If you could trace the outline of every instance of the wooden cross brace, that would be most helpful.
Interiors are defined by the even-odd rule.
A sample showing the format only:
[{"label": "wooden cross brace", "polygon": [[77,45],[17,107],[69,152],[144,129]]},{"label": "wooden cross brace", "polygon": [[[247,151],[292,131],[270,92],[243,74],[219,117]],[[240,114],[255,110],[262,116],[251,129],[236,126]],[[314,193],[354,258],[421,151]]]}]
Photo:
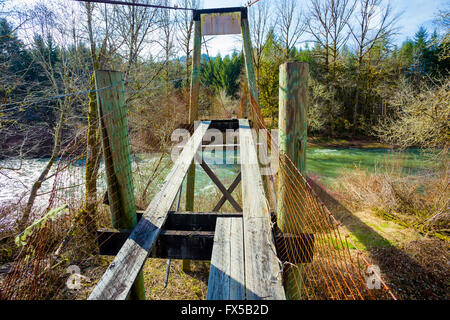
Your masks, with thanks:
[{"label": "wooden cross brace", "polygon": [[[239,173],[234,180],[230,186],[227,190],[227,191],[230,195],[239,184],[241,180],[241,172],[239,172]],[[222,197],[214,208],[213,211],[217,213],[226,201],[227,199],[224,194]]]},{"label": "wooden cross brace", "polygon": [[205,172],[211,179],[219,189],[223,195],[216,206],[215,205],[214,211],[218,211],[222,206],[227,199],[233,207],[238,213],[243,211],[240,205],[236,201],[231,194],[239,183],[241,179],[241,174],[240,172],[231,185],[228,189],[224,186],[215,174],[202,158],[197,154],[196,154],[195,158],[197,162],[198,162]]}]

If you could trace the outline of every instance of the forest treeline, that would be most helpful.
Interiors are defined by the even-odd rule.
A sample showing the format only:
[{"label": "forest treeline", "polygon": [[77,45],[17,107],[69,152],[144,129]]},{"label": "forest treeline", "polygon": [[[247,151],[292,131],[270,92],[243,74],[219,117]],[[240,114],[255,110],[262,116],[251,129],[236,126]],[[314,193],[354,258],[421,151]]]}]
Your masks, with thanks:
[{"label": "forest treeline", "polygon": [[[13,149],[29,155],[49,155],[55,147],[71,137],[77,129],[87,125],[91,116],[96,117],[95,94],[86,92],[94,87],[92,73],[93,69],[110,69],[122,71],[126,82],[131,129],[142,145],[157,145],[167,138],[167,132],[176,123],[186,122],[189,97],[189,84],[192,44],[192,28],[191,13],[156,9],[63,2],[53,4],[41,2],[24,10],[3,10],[0,19],[0,123],[2,150]],[[448,146],[449,128],[448,80],[449,66],[449,9],[437,10],[433,31],[421,26],[414,36],[396,46],[398,16],[386,0],[311,0],[301,8],[297,0],[281,0],[276,2],[262,1],[250,8],[249,18],[260,104],[269,125],[276,126],[278,110],[278,76],[280,64],[286,61],[302,61],[310,64],[308,124],[310,134],[332,137],[376,136],[387,142],[401,145]],[[242,52],[235,52],[225,57],[202,54],[201,77],[200,115],[204,117],[234,117],[244,91],[245,71]],[[184,0],[179,3],[189,7],[198,7],[198,0]],[[2,0],[0,6],[7,8],[8,1]]]}]

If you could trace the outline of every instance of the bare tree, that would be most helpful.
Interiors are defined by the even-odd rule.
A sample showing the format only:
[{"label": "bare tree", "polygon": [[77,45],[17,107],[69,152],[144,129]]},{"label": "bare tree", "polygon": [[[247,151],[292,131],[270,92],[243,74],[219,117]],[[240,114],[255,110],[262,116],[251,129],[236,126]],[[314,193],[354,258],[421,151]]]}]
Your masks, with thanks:
[{"label": "bare tree", "polygon": [[249,8],[249,22],[251,31],[251,36],[253,48],[254,58],[256,73],[256,78],[259,88],[259,77],[263,55],[264,48],[268,42],[268,37],[271,32],[273,32],[273,23],[269,17],[271,8],[271,2],[262,1],[257,3]]},{"label": "bare tree", "polygon": [[[308,31],[314,38],[319,45],[325,49],[325,65],[327,73],[331,70],[334,76],[338,56],[341,49],[347,42],[351,34],[348,25],[350,19],[354,11],[356,4],[356,0],[311,0],[310,3],[309,15],[307,21]],[[330,56],[332,60],[330,64]]]},{"label": "bare tree", "polygon": [[329,92],[329,101],[327,101],[327,109],[326,113],[328,117],[330,131],[330,135],[334,136],[334,130],[333,119],[336,113],[337,107],[335,100],[336,89],[336,70],[339,53],[348,40],[351,34],[348,25],[356,4],[356,0],[310,0],[309,12],[307,22],[308,31],[323,50],[323,55],[326,86]]},{"label": "bare tree", "polygon": [[442,52],[439,53],[439,59],[444,60],[450,58],[450,5],[447,5],[447,7],[439,10],[435,18],[434,23],[438,28],[438,30],[441,29],[442,37]]},{"label": "bare tree", "polygon": [[[175,46],[174,47],[175,32],[175,28],[177,24],[177,20],[175,15],[169,10],[160,10],[159,26],[160,32],[160,37],[156,41],[160,46],[163,51],[164,57],[164,61],[167,63],[173,55]],[[169,4],[167,0],[164,0],[163,2],[164,6]],[[168,68],[166,68],[166,69],[168,73]]]},{"label": "bare tree", "polygon": [[350,24],[350,31],[356,46],[357,65],[356,80],[356,94],[353,115],[353,120],[354,128],[356,131],[358,120],[359,105],[360,95],[360,88],[361,76],[364,60],[366,56],[381,39],[386,39],[391,36],[396,32],[396,23],[400,15],[394,13],[389,2],[387,4],[383,9],[384,0],[358,0],[357,10],[359,10],[355,16],[355,22]]},{"label": "bare tree", "polygon": [[[90,81],[90,91],[88,95],[89,100],[87,109],[88,123],[86,154],[85,192],[86,196],[85,206],[82,219],[89,233],[92,234],[97,231],[94,217],[97,204],[97,176],[100,163],[101,154],[100,150],[99,123],[97,100],[95,89],[95,82],[94,73],[92,73]],[[98,30],[95,25],[94,18],[94,14],[97,7],[93,4],[86,2],[84,6],[86,18],[86,26],[90,48],[90,56],[93,69],[98,70],[104,68],[108,59],[106,54],[109,35],[109,29],[105,25],[105,32],[98,36],[94,30]],[[98,51],[96,37],[101,37],[100,42],[100,48]],[[108,24],[108,19],[104,19],[104,23]],[[105,12],[106,17],[109,14]]]},{"label": "bare tree", "polygon": [[[148,39],[153,31],[155,31],[157,27],[158,10],[153,8],[130,6],[114,6],[114,18],[113,23],[117,30],[123,44],[124,58],[123,60],[126,61],[126,65],[123,78],[128,79],[133,67],[137,65],[138,59],[144,48],[144,45],[149,43]],[[154,3],[154,1],[148,0],[144,1],[140,1],[140,3],[149,4]]]},{"label": "bare tree", "polygon": [[286,61],[288,61],[290,57],[291,50],[298,44],[301,37],[304,33],[306,29],[306,26],[303,21],[303,17],[300,10],[298,0],[280,0],[277,8],[277,12],[278,19],[276,25],[276,31],[283,47],[278,48],[283,52]]},{"label": "bare tree", "polygon": [[[56,101],[56,105],[57,121],[53,130],[53,140],[54,142],[50,158],[40,174],[37,180],[33,183],[22,218],[19,222],[19,228],[23,229],[27,223],[38,192],[44,181],[50,177],[49,173],[58,156],[59,157],[62,144],[62,131],[70,112],[75,99],[70,94],[80,89],[81,83],[77,73],[74,69],[80,67],[74,65],[73,54],[78,55],[75,50],[69,55],[68,47],[75,47],[78,40],[73,30],[76,26],[72,25],[67,26],[67,21],[71,21],[74,24],[75,19],[71,19],[70,15],[75,13],[69,10],[61,10],[61,7],[54,7],[51,9],[42,3],[37,3],[31,12],[30,27],[39,37],[36,43],[35,53],[37,61],[41,66],[50,85],[47,94],[54,96],[61,96]],[[56,63],[50,45],[53,42],[48,42],[45,48],[44,39],[47,39],[58,42],[61,49],[58,52],[59,59]],[[56,9],[59,13],[54,13]]]},{"label": "bare tree", "polygon": [[[162,50],[165,67],[163,74],[163,77],[166,83],[165,87],[165,102],[167,110],[167,114],[170,119],[171,110],[168,106],[169,89],[170,69],[169,61],[173,57],[175,45],[174,41],[175,39],[175,28],[177,24],[176,16],[172,12],[171,10],[163,10],[165,9],[159,11],[159,29],[160,31],[158,39],[155,40]],[[163,5],[169,5],[168,0],[163,0]]]}]

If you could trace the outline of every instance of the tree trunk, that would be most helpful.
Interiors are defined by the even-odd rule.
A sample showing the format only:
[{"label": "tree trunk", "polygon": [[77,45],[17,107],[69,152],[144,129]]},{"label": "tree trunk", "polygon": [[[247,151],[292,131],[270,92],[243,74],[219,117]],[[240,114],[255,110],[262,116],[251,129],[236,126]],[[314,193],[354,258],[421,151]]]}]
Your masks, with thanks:
[{"label": "tree trunk", "polygon": [[359,107],[360,89],[359,84],[360,86],[361,72],[362,64],[363,60],[362,55],[362,49],[360,49],[360,51],[358,61],[358,66],[356,82],[356,92],[354,108],[353,113],[353,135],[355,135],[358,125],[358,111]]},{"label": "tree trunk", "polygon": [[[89,94],[88,115],[87,149],[85,179],[85,206],[82,218],[82,223],[84,224],[85,228],[90,235],[95,235],[97,227],[95,220],[95,215],[97,203],[97,177],[100,161],[100,152],[98,132],[99,125],[98,112],[96,97],[96,93],[91,91]],[[95,89],[95,81],[94,74],[92,74],[90,85],[91,90]]]},{"label": "tree trunk", "polygon": [[358,115],[359,97],[359,87],[357,82],[356,88],[356,92],[354,108],[353,113],[353,134],[355,134],[357,129]]},{"label": "tree trunk", "polygon": [[37,196],[37,193],[41,187],[53,165],[56,159],[59,154],[61,147],[61,137],[63,124],[65,117],[65,113],[62,107],[59,120],[55,130],[54,145],[51,157],[44,169],[42,171],[38,179],[34,183],[31,190],[25,209],[21,218],[19,222],[19,227],[20,231],[24,230],[28,223],[30,216],[31,211]]},{"label": "tree trunk", "polygon": [[[97,227],[95,217],[97,202],[97,176],[101,158],[100,151],[101,153],[99,134],[99,122],[97,100],[97,96],[96,92],[92,91],[88,93],[89,101],[87,114],[88,116],[88,130],[87,134],[85,184],[85,205],[82,216],[82,222],[88,234],[95,236]],[[93,6],[89,3],[85,3],[86,9],[91,61],[92,61],[93,71],[90,83],[90,89],[95,90],[95,82],[94,71],[103,67],[106,55],[106,50],[108,34],[106,34],[99,53],[97,53],[93,32],[92,20]]]}]

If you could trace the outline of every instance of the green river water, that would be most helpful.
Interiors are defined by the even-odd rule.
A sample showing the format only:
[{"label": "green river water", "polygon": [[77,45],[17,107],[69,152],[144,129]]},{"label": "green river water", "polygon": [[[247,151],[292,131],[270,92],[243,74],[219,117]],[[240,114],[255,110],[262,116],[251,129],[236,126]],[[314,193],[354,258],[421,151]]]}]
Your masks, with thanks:
[{"label": "green river water", "polygon": [[[371,171],[381,171],[394,168],[399,169],[405,174],[417,174],[426,170],[432,166],[434,158],[432,154],[423,152],[419,149],[410,149],[400,152],[389,149],[384,149],[330,148],[312,147],[307,149],[307,174],[315,177],[325,184],[333,183],[339,176],[357,167],[363,169],[367,169]],[[237,174],[239,169],[239,165],[214,165],[214,159],[220,159],[218,154],[215,158],[213,154],[205,152],[204,157],[220,178],[229,184]],[[196,171],[196,181],[198,188],[197,192],[203,192],[215,188],[208,177],[198,165]]]},{"label": "green river water", "polygon": [[[330,185],[339,178],[339,176],[356,167],[365,168],[371,171],[394,167],[401,169],[404,173],[413,174],[420,173],[433,165],[432,155],[423,153],[419,150],[413,149],[400,153],[385,149],[344,149],[322,148],[308,148],[307,153],[307,174],[323,184]],[[0,167],[12,167],[21,168],[17,170],[0,170],[0,207],[9,203],[17,203],[20,199],[24,200],[32,185],[49,159],[25,159],[21,165],[19,160],[0,161]],[[229,186],[240,170],[238,151],[226,154],[219,152],[215,155],[210,152],[204,152],[204,158],[225,186]],[[60,176],[58,185],[65,193],[58,195],[62,198],[75,199],[84,196],[84,180],[85,166],[84,161],[79,161],[73,165],[68,167]],[[156,154],[135,155],[132,162],[134,176],[134,189],[137,196],[141,195],[143,188],[151,175],[160,155]],[[195,194],[205,196],[214,196],[217,192],[216,187],[200,166],[196,165],[196,173]],[[35,203],[36,207],[44,208],[48,207],[50,192],[54,182],[54,176],[44,182]],[[157,192],[169,170],[172,160],[168,157],[164,161],[168,166],[153,183],[149,194],[150,198]],[[98,198],[102,197],[106,189],[104,178],[100,177],[98,184]],[[13,226],[15,218],[11,216],[4,222],[0,217],[0,225],[7,229]],[[220,161],[224,155],[234,159],[234,164],[214,164],[215,159]],[[103,162],[100,167],[100,172],[104,171]],[[54,165],[50,173],[54,173],[55,167]]]},{"label": "green river water", "polygon": [[[315,176],[322,182],[326,184],[331,183],[340,175],[356,167],[365,168],[372,170],[383,170],[386,165],[390,166],[394,165],[402,169],[406,173],[417,173],[427,169],[432,165],[432,155],[423,153],[418,149],[411,149],[400,153],[387,149],[339,149],[314,147],[307,150],[307,174]],[[17,171],[8,171],[0,175],[0,203],[4,201],[13,201],[18,198],[20,194],[26,191],[26,187],[30,188],[33,183],[46,163],[48,159],[26,159],[22,164],[22,169]],[[233,159],[235,164],[223,164],[215,165],[214,161],[223,157],[224,153],[218,152],[215,157],[213,153],[205,151],[204,158],[224,184],[226,186],[230,184],[239,171],[238,152],[233,152],[227,155]],[[139,189],[139,184],[143,184],[146,180],[159,156],[155,154],[151,155],[138,155],[133,162],[134,169],[140,167],[142,179],[135,179],[135,189]],[[214,192],[215,186],[199,165],[197,165],[196,174],[196,193],[202,193]],[[70,176],[77,179],[73,184],[82,182],[85,168],[83,161],[72,167],[73,172]],[[44,193],[51,188],[53,181],[50,179],[43,184],[40,192]],[[0,161],[0,166],[20,166],[9,159],[9,161]],[[158,182],[162,182],[164,176],[163,172]],[[104,187],[100,181],[100,188]],[[70,185],[70,181],[65,181]]]},{"label": "green river water", "polygon": [[401,169],[404,174],[418,174],[428,169],[435,164],[435,159],[434,155],[428,152],[424,152],[420,149],[410,149],[401,152],[388,149],[362,149],[350,148],[340,149],[318,148],[309,148],[307,151],[307,173],[310,175],[317,175],[325,182],[329,183],[341,175],[357,167],[371,171],[381,171],[394,168]]}]

